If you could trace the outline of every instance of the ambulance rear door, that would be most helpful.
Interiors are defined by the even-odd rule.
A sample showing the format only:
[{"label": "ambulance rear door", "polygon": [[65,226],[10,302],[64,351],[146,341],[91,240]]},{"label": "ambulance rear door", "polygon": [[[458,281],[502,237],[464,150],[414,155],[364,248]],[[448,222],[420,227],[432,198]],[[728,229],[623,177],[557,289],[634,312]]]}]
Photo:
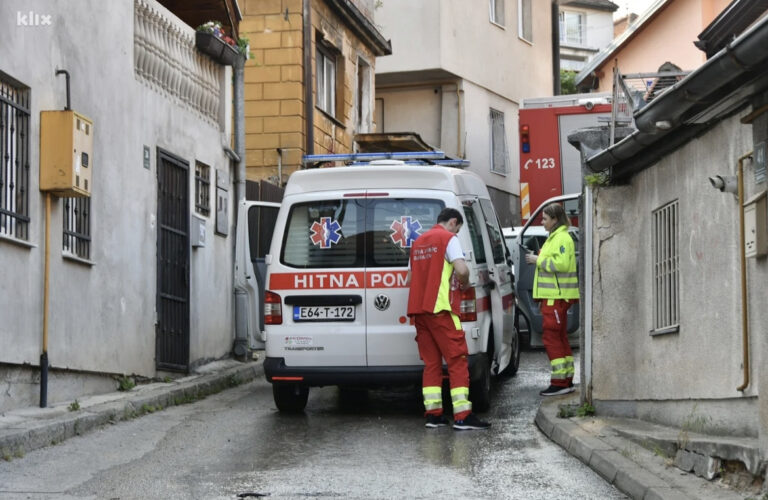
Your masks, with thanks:
[{"label": "ambulance rear door", "polygon": [[406,314],[409,291],[406,281],[411,246],[416,238],[428,230],[436,223],[438,214],[446,205],[449,195],[432,190],[401,190],[368,190],[366,194],[367,203],[366,218],[366,286],[364,301],[365,315],[367,319],[367,357],[369,366],[412,366],[421,364],[415,339],[415,329]]}]

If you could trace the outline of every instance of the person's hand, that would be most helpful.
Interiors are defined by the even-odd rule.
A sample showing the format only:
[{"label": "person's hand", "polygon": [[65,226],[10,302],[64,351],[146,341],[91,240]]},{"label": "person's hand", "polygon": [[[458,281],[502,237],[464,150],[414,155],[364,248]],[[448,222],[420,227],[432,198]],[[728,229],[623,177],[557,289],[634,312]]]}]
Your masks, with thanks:
[{"label": "person's hand", "polygon": [[525,255],[525,259],[528,264],[536,264],[538,259],[538,256],[532,253],[528,253]]}]

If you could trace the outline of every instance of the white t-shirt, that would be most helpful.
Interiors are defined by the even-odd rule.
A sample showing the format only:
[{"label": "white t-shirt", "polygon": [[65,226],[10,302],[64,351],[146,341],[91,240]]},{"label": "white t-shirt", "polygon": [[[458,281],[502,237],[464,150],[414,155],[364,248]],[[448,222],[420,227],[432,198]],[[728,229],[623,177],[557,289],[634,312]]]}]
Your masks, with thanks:
[{"label": "white t-shirt", "polygon": [[458,259],[464,259],[464,254],[459,241],[457,237],[453,236],[450,240],[446,248],[445,257],[448,262],[453,262]]}]

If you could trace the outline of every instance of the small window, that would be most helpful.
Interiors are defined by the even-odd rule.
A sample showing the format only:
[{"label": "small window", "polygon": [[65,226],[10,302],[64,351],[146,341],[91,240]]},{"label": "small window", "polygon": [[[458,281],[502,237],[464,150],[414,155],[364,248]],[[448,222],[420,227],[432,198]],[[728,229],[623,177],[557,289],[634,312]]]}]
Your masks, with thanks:
[{"label": "small window", "polygon": [[584,13],[571,11],[560,11],[559,16],[560,42],[565,44],[578,45],[583,45],[586,43],[585,36],[585,27],[584,23],[585,17]]},{"label": "small window", "polygon": [[469,231],[476,262],[478,264],[485,264],[487,261],[481,231],[482,231],[471,205],[464,207],[465,222]]},{"label": "small window", "polygon": [[504,4],[505,0],[490,0],[490,21],[496,24],[501,26],[505,26]]},{"label": "small window", "polygon": [[29,185],[30,169],[30,135],[29,131],[30,115],[30,89],[0,71],[0,235],[23,240],[29,240],[29,195],[32,190]]},{"label": "small window", "polygon": [[335,117],[336,101],[336,55],[330,48],[325,46],[321,39],[318,39],[316,46],[316,82],[317,86],[316,105],[323,111],[331,116]]},{"label": "small window", "polygon": [[490,200],[484,199],[480,200],[481,209],[486,222],[486,227],[490,240],[494,261],[497,264],[505,262],[504,241],[501,229],[498,223],[498,219],[496,215]]},{"label": "small window", "polygon": [[64,214],[63,227],[63,250],[65,254],[87,260],[90,259],[91,234],[90,227],[90,198],[86,197],[71,197],[69,198],[63,198],[63,210]]},{"label": "small window", "polygon": [[678,201],[677,200],[653,211],[653,225],[652,229],[654,292],[654,317],[652,334],[658,334],[671,333],[679,331],[679,258],[678,236],[679,228],[678,213]]},{"label": "small window", "polygon": [[504,122],[504,113],[493,109],[490,110],[491,134],[491,171],[502,174],[507,174],[509,163]]},{"label": "small window", "polygon": [[407,266],[412,245],[419,236],[430,229],[436,224],[437,218],[444,205],[443,201],[431,199],[387,199],[374,201],[370,204],[367,237],[372,247],[371,256],[371,261],[366,264],[370,267]]},{"label": "small window", "polygon": [[519,37],[529,42],[533,43],[533,36],[532,32],[533,28],[532,13],[532,4],[533,0],[518,0],[518,33]]},{"label": "small window", "polygon": [[288,216],[281,257],[281,261],[286,265],[301,268],[320,268],[363,267],[364,263],[363,247],[364,227],[364,200],[325,200],[297,204],[293,205]]},{"label": "small window", "polygon": [[197,161],[195,168],[195,211],[204,216],[208,216],[210,213],[210,167]]}]

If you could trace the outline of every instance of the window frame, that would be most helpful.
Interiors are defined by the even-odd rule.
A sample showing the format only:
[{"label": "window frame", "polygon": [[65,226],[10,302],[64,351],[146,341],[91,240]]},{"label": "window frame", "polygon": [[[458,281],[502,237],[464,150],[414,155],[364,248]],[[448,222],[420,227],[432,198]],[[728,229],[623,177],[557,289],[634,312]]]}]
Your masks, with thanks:
[{"label": "window frame", "polygon": [[[490,154],[490,170],[494,173],[506,176],[510,170],[510,163],[506,137],[505,116],[504,112],[493,108],[489,108]],[[497,167],[497,154],[500,154],[502,162],[501,168]],[[500,123],[500,130],[496,129]]]},{"label": "window frame", "polygon": [[676,199],[652,211],[652,249],[652,270],[651,274],[653,281],[653,322],[650,335],[660,335],[680,332],[680,260],[679,232],[680,227],[679,214],[679,200]]},{"label": "window frame", "polygon": [[316,76],[315,81],[316,87],[315,106],[333,118],[336,118],[337,92],[338,52],[328,45],[322,38],[318,37],[316,44],[315,60],[316,64]]},{"label": "window frame", "polygon": [[[559,32],[560,43],[563,44],[581,46],[586,45],[586,12],[582,11],[566,10],[559,10]],[[573,40],[568,38],[568,27],[567,18],[569,14],[578,16],[579,21],[577,26],[578,36],[578,40]]]},{"label": "window frame", "polygon": [[505,0],[489,0],[489,19],[491,23],[503,28],[507,27],[506,26],[505,11]]},{"label": "window frame", "polygon": [[518,0],[518,37],[523,40],[533,45],[533,0]]},{"label": "window frame", "polygon": [[[0,70],[0,123],[4,123],[0,128],[0,236],[0,238],[23,243],[29,243],[30,226],[29,196],[31,192],[30,185],[30,167],[31,145],[30,133],[31,109],[31,89]],[[5,124],[11,124],[6,130]]]},{"label": "window frame", "polygon": [[210,216],[211,208],[210,199],[211,201],[211,166],[196,160],[194,173],[195,177],[194,187],[195,185],[195,213],[206,217]]},{"label": "window frame", "polygon": [[62,204],[62,224],[63,228],[62,239],[62,251],[64,256],[70,258],[87,262],[90,262],[91,256],[91,197],[64,197]]}]

